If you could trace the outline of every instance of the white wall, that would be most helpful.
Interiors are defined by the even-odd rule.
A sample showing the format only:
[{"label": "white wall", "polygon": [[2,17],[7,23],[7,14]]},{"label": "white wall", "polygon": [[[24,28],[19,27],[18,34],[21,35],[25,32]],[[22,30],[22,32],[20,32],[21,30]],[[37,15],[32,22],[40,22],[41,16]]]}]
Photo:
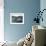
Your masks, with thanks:
[{"label": "white wall", "polygon": [[4,40],[4,1],[2,0],[0,0],[0,42],[3,42]]}]

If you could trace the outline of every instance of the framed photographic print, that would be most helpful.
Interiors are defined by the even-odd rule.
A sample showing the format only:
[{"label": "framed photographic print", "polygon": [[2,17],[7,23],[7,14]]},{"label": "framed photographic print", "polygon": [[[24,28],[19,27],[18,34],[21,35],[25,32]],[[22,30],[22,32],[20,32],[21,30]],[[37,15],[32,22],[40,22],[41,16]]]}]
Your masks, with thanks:
[{"label": "framed photographic print", "polygon": [[10,13],[10,24],[24,24],[24,13]]}]

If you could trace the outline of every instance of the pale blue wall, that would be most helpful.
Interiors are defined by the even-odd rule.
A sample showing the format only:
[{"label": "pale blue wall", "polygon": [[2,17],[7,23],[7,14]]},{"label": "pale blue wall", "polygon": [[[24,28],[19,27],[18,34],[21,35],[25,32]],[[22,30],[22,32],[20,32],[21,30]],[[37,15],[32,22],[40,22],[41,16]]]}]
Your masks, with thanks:
[{"label": "pale blue wall", "polygon": [[[4,27],[5,35],[4,33],[5,37],[5,40],[12,41],[16,41],[25,36],[25,34],[27,34],[31,29],[32,25],[32,21],[34,17],[36,17],[35,11],[36,13],[39,8],[40,10],[40,0],[4,0]],[[10,22],[10,14],[8,13],[13,12],[15,13],[18,12],[16,13],[20,12],[18,13],[23,12],[24,14],[24,24],[22,25],[23,24],[17,25],[11,25]]]},{"label": "pale blue wall", "polygon": [[[46,28],[46,10],[43,12],[42,18],[43,16],[43,21],[44,22],[40,21],[40,25],[45,26]],[[40,3],[40,10],[43,11],[41,10],[46,9],[46,4],[46,0],[41,0]]]}]

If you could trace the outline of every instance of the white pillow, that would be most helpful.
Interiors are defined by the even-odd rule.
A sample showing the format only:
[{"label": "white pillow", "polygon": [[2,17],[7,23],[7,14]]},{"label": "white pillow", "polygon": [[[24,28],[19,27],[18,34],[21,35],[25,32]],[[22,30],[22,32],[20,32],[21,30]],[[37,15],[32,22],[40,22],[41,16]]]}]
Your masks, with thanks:
[{"label": "white pillow", "polygon": [[22,38],[17,42],[17,46],[23,46],[25,38],[26,37]]}]

